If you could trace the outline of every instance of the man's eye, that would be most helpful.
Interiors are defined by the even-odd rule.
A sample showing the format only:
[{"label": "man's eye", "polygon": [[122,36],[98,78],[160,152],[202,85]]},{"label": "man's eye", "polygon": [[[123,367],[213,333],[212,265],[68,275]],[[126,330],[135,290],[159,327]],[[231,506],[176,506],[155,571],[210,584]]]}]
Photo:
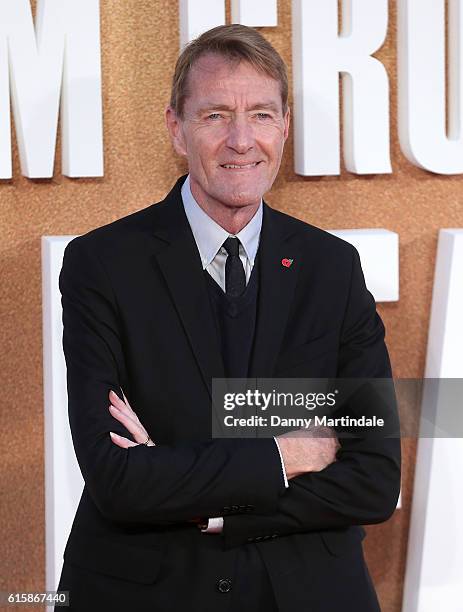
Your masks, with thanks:
[{"label": "man's eye", "polygon": [[256,116],[260,119],[266,119],[271,118],[271,115],[267,113],[263,112],[259,112],[261,113],[257,113]]},{"label": "man's eye", "polygon": [[221,115],[218,113],[210,113],[212,114],[208,115],[208,119],[217,120],[215,119],[221,118]]}]

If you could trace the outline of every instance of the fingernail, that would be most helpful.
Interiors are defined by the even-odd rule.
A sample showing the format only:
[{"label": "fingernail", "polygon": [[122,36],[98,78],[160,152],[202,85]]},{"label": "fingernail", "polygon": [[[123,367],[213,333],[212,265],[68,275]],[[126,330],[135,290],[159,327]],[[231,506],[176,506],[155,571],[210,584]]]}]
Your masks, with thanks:
[{"label": "fingernail", "polygon": [[112,409],[118,411],[120,410],[115,406],[111,404],[109,407],[109,409]]}]

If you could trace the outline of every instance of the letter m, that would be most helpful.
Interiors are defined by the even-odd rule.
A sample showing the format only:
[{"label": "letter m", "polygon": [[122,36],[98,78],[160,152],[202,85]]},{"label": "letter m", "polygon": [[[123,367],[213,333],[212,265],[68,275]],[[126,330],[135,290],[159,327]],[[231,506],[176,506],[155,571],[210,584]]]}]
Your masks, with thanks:
[{"label": "letter m", "polygon": [[61,123],[62,173],[70,177],[103,176],[103,151],[99,14],[99,0],[38,0],[35,29],[29,0],[0,0],[0,178],[7,179],[12,177],[10,116],[10,98],[12,106],[22,174],[30,178],[47,178],[53,175],[58,119],[60,113]]}]

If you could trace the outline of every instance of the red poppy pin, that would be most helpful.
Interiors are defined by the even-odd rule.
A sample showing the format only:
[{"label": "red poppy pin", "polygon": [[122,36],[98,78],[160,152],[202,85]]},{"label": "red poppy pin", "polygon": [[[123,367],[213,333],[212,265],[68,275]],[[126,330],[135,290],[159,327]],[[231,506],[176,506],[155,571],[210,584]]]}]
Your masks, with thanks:
[{"label": "red poppy pin", "polygon": [[284,258],[281,260],[281,264],[285,267],[289,268],[292,264],[294,259]]}]

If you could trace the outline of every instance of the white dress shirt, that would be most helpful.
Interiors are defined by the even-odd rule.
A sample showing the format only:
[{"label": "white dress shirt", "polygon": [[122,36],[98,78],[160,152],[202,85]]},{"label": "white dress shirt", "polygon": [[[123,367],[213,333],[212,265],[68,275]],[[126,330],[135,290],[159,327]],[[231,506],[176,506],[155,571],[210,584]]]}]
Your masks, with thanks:
[{"label": "white dress shirt", "polygon": [[[201,259],[203,267],[221,287],[225,292],[225,263],[228,255],[223,245],[224,241],[230,236],[238,238],[240,242],[239,247],[239,254],[245,273],[247,284],[251,275],[258,247],[262,224],[263,206],[261,201],[258,209],[248,224],[236,234],[231,234],[214,221],[198,204],[191,193],[189,175],[182,186],[181,193],[185,212],[193,234]],[[209,518],[208,527],[202,530],[207,533],[221,533],[223,526],[223,517]],[[280,457],[285,487],[289,487],[282,455],[277,439],[274,437]]]}]

